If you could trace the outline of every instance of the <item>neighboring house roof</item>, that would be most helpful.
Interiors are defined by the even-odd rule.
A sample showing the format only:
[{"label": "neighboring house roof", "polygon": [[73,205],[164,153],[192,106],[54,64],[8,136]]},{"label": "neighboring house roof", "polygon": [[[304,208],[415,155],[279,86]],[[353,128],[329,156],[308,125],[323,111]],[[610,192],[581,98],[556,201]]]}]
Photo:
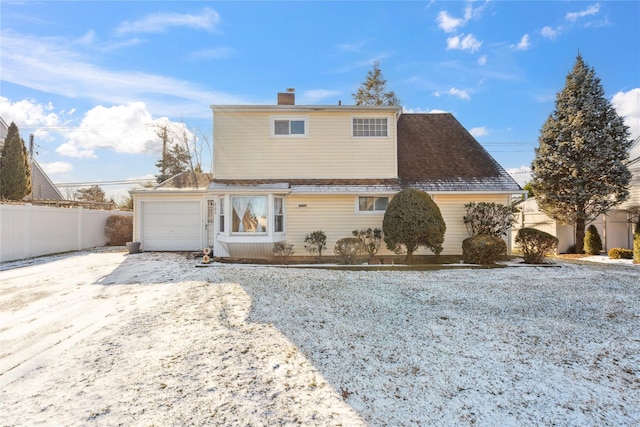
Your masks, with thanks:
[{"label": "neighboring house roof", "polygon": [[8,134],[8,126],[4,119],[0,116],[0,147],[3,145],[6,138]]},{"label": "neighboring house roof", "polygon": [[514,180],[458,121],[451,113],[430,113],[428,114],[401,114],[398,123],[398,173],[403,185],[427,191],[521,191],[520,187]]},{"label": "neighboring house roof", "polygon": [[178,189],[185,190],[206,190],[213,179],[213,174],[207,173],[199,173],[185,172],[174,176],[154,187],[154,190],[174,190]]},{"label": "neighboring house roof", "polygon": [[31,157],[31,171],[32,191],[30,195],[25,198],[27,200],[64,200],[64,198],[56,186],[52,182],[35,159]]}]

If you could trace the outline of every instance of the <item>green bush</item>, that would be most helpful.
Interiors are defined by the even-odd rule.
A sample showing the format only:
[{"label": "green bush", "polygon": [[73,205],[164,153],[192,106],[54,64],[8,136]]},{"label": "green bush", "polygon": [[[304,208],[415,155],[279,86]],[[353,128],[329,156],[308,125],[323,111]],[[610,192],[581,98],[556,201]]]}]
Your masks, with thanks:
[{"label": "green bush", "polygon": [[507,246],[505,241],[499,236],[482,234],[471,237],[464,240],[462,245],[463,253],[463,259],[465,263],[478,264],[493,264],[507,254]]},{"label": "green bush", "polygon": [[104,233],[108,239],[107,246],[124,246],[127,242],[132,241],[133,235],[133,216],[115,215],[111,215],[106,220]]},{"label": "green bush", "polygon": [[290,257],[294,254],[293,244],[287,244],[286,241],[281,241],[279,242],[275,242],[272,251],[273,256],[278,259],[285,263],[287,263],[289,257]]},{"label": "green bush", "polygon": [[316,253],[320,256],[322,256],[322,252],[326,247],[326,234],[322,231],[318,230],[311,233],[307,234],[304,240],[305,244],[305,249],[312,254]]},{"label": "green bush", "polygon": [[437,205],[426,192],[413,189],[404,189],[395,195],[388,205],[383,221],[384,240],[388,249],[398,253],[404,248],[407,253],[405,261],[411,263],[414,251],[420,246],[424,246],[430,249],[438,256],[442,250],[446,225]]},{"label": "green bush", "polygon": [[634,247],[633,251],[634,255],[633,254],[634,263],[636,264],[640,264],[640,212],[637,219],[634,235]]},{"label": "green bush", "polygon": [[623,248],[613,248],[608,251],[608,257],[611,259],[633,259],[634,257],[634,253],[632,250]]},{"label": "green bush", "polygon": [[543,263],[546,256],[553,253],[557,247],[558,243],[558,239],[554,236],[548,233],[532,228],[524,228],[519,230],[514,241],[519,247],[524,256],[524,262],[530,264],[539,264]]},{"label": "green bush", "polygon": [[602,242],[597,229],[592,223],[587,229],[584,239],[584,250],[585,254],[592,255],[596,255],[600,253],[603,249]]},{"label": "green bush", "polygon": [[360,239],[356,237],[347,237],[337,241],[334,248],[334,253],[337,258],[339,263],[352,265],[356,263],[358,259],[363,253],[363,247],[362,243]]}]

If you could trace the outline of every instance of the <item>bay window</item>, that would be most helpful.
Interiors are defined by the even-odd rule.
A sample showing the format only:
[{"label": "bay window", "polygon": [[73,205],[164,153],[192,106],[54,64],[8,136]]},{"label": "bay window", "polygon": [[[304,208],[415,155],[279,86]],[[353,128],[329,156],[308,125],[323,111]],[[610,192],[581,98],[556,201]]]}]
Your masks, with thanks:
[{"label": "bay window", "polygon": [[267,200],[267,196],[231,196],[232,218],[232,224],[231,231],[235,233],[267,233],[267,211],[268,205]]}]

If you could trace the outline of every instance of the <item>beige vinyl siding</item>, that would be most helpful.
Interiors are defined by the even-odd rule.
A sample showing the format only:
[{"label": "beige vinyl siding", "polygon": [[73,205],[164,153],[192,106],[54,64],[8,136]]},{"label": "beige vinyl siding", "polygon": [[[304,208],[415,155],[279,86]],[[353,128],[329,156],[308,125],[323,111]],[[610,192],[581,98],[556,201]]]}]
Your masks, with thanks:
[{"label": "beige vinyl siding", "polygon": [[[333,255],[333,249],[337,240],[346,237],[350,237],[353,230],[361,228],[376,227],[382,228],[384,213],[374,214],[356,214],[356,196],[352,195],[311,196],[301,195],[289,195],[287,199],[287,242],[294,244],[295,255],[300,256],[307,255],[304,246],[304,238],[308,233],[318,230],[324,231],[327,236],[327,246],[325,250],[327,255]],[[456,255],[462,253],[462,241],[468,237],[463,218],[466,213],[464,205],[470,202],[491,202],[507,204],[511,201],[508,195],[473,195],[435,195],[435,200],[441,211],[447,227],[442,255]],[[384,255],[393,254],[386,247],[383,241],[379,254]],[[431,255],[432,251],[420,247],[416,254]]]},{"label": "beige vinyl siding", "polygon": [[[309,255],[304,246],[304,239],[307,234],[317,230],[323,231],[327,236],[327,246],[324,253],[332,256],[335,244],[339,239],[352,236],[352,231],[356,229],[382,227],[383,213],[375,214],[356,214],[356,195],[348,195],[311,196],[303,195],[289,195],[287,199],[287,220],[286,224],[287,234],[287,242],[294,244],[295,256]],[[302,208],[298,205],[307,205]]]},{"label": "beige vinyl siding", "polygon": [[[214,116],[215,139],[214,144],[214,156],[216,179],[302,179],[306,178],[323,179],[356,178],[393,178],[397,177],[396,158],[395,115],[387,113],[356,114],[352,111],[342,112],[304,111],[300,112],[244,111],[239,112],[215,111]],[[352,138],[351,120],[354,115],[366,117],[388,117],[389,136],[385,138]],[[301,117],[307,119],[307,135],[303,137],[288,136],[284,137],[272,136],[271,119],[280,116],[287,118]]]}]

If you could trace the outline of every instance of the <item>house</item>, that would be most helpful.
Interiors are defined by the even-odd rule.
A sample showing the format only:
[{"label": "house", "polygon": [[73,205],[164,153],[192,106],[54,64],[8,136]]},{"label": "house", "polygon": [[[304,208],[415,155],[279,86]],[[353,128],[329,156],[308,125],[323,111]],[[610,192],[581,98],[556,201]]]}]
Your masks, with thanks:
[{"label": "house", "polygon": [[[605,252],[613,248],[621,248],[632,249],[635,226],[640,210],[640,138],[637,138],[630,150],[629,160],[627,166],[632,174],[629,191],[629,198],[615,209],[610,210],[606,215],[599,215],[592,223],[596,228],[601,238]],[[527,227],[535,228],[553,235],[559,239],[557,253],[567,253],[575,243],[575,226],[564,224],[551,218],[539,209],[535,198],[531,198],[520,204],[521,209],[516,228]]]},{"label": "house", "polygon": [[350,236],[353,230],[368,227],[381,227],[385,209],[393,195],[407,186],[428,192],[440,208],[447,225],[442,254],[460,254],[462,242],[468,235],[463,220],[466,211],[464,205],[471,201],[509,204],[513,194],[523,194],[519,186],[451,114],[407,114],[395,106],[295,105],[295,92],[279,93],[277,105],[213,105],[214,177],[206,187],[193,185],[183,188],[161,186],[131,192],[134,202],[134,239],[141,241],[143,250],[195,250],[210,245],[216,257],[269,257],[275,242],[285,241],[294,245],[295,255],[305,255],[304,236],[320,229],[327,235],[327,249],[330,254],[337,240]]},{"label": "house", "polygon": [[[535,228],[553,235],[559,239],[557,253],[564,253],[571,252],[571,248],[575,245],[575,225],[564,224],[548,216],[543,212],[539,210],[536,200],[533,196],[519,205],[520,211],[512,238],[517,229],[526,227]],[[623,209],[613,209],[605,215],[600,215],[591,223],[595,226],[601,239],[605,253],[612,248],[633,248],[633,223],[635,218],[631,211]]]},{"label": "house", "polygon": [[65,200],[59,190],[46,174],[36,160],[30,154],[31,176],[32,190],[31,194],[25,197],[25,200]]}]

